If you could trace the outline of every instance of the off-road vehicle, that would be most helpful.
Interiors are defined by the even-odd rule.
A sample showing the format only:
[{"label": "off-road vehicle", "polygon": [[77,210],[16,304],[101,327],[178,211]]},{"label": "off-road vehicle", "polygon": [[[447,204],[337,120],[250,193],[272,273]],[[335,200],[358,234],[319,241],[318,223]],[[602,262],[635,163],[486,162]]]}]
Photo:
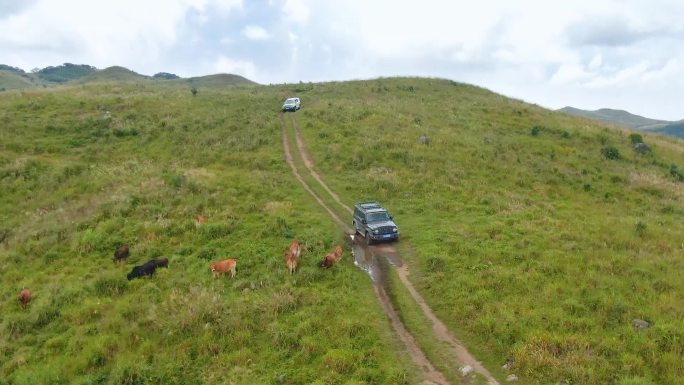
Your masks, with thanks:
[{"label": "off-road vehicle", "polygon": [[362,202],[355,205],[352,224],[355,232],[364,236],[368,245],[379,241],[387,240],[390,241],[399,239],[399,228],[393,221],[392,217],[378,202]]},{"label": "off-road vehicle", "polygon": [[301,102],[299,98],[295,97],[293,98],[288,98],[284,103],[282,109],[283,112],[290,111],[296,111],[300,109],[301,107]]}]

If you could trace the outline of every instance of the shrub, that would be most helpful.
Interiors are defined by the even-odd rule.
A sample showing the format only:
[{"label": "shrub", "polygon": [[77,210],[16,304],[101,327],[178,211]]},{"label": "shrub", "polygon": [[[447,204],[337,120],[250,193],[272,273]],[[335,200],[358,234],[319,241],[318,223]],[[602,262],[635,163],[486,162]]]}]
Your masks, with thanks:
[{"label": "shrub", "polygon": [[167,183],[168,185],[177,189],[181,188],[185,183],[185,176],[181,174],[172,174],[174,175],[170,175],[167,179]]},{"label": "shrub", "polygon": [[633,133],[629,135],[630,140],[632,144],[643,143],[643,139],[641,135],[637,133]]},{"label": "shrub", "polygon": [[539,126],[534,126],[531,130],[530,134],[535,137],[539,135],[541,132],[541,127]]},{"label": "shrub", "polygon": [[618,149],[616,147],[612,146],[606,146],[608,147],[603,147],[601,150],[601,154],[607,159],[612,160],[616,160],[620,158],[620,154]]},{"label": "shrub", "polygon": [[670,175],[678,181],[682,182],[683,180],[684,182],[684,172],[680,171],[677,165],[673,164],[670,167]]},{"label": "shrub", "polygon": [[643,222],[638,220],[635,226],[635,230],[638,235],[641,236],[645,234],[647,227],[647,225]]}]

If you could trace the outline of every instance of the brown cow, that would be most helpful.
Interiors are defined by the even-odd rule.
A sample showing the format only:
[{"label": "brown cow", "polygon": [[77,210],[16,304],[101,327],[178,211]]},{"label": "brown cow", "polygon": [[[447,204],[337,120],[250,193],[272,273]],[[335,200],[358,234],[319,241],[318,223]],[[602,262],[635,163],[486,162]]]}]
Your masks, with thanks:
[{"label": "brown cow", "polygon": [[225,259],[227,260],[222,260],[210,263],[210,268],[213,274],[214,278],[218,277],[220,274],[224,274],[230,272],[231,274],[231,278],[235,276],[236,272],[236,267],[237,261],[234,259]]},{"label": "brown cow", "polygon": [[199,215],[194,218],[196,228],[198,228],[207,221],[207,217],[202,215]]},{"label": "brown cow", "polygon": [[341,246],[337,245],[333,252],[335,258],[335,262],[339,261],[341,258],[343,254],[343,250]]},{"label": "brown cow", "polygon": [[320,267],[326,268],[326,269],[331,267],[342,258],[343,251],[342,247],[338,245],[334,250],[323,258],[319,264]]},{"label": "brown cow", "polygon": [[20,292],[19,296],[18,297],[18,301],[20,302],[23,309],[26,309],[28,305],[32,298],[32,294],[30,290],[26,288],[23,288]]},{"label": "brown cow", "polygon": [[129,256],[129,246],[127,245],[123,245],[116,249],[114,254],[113,261],[115,262],[119,262],[125,259]]},{"label": "brown cow", "polygon": [[297,267],[298,261],[298,257],[290,251],[289,251],[285,253],[285,259],[287,267],[290,273],[293,274],[295,271]]},{"label": "brown cow", "polygon": [[296,240],[293,240],[289,247],[289,253],[295,257],[295,258],[299,258],[299,257],[301,253],[301,245],[299,241],[295,239]]}]

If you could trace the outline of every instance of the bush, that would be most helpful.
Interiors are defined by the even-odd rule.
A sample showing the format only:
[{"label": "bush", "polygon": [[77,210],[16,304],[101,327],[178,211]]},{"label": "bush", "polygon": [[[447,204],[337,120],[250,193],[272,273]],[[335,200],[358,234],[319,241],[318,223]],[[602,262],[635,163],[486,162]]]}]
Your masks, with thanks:
[{"label": "bush", "polygon": [[673,164],[670,167],[670,175],[678,181],[682,182],[683,180],[684,182],[684,172],[680,171],[677,165]]},{"label": "bush", "polygon": [[642,222],[643,221],[638,221],[635,226],[635,230],[638,235],[641,236],[645,234],[647,227],[646,223]]},{"label": "bush", "polygon": [[177,189],[180,189],[185,183],[186,179],[184,175],[180,174],[174,174],[167,177],[166,181],[168,185]]},{"label": "bush", "polygon": [[637,133],[633,133],[629,135],[630,140],[632,144],[643,143],[643,139],[641,135]]},{"label": "bush", "polygon": [[606,146],[608,147],[603,147],[601,150],[601,154],[607,159],[611,160],[615,160],[620,159],[620,155],[619,151],[616,147],[612,146]]},{"label": "bush", "polygon": [[539,135],[541,132],[541,127],[539,126],[534,126],[531,130],[530,134],[535,137]]}]

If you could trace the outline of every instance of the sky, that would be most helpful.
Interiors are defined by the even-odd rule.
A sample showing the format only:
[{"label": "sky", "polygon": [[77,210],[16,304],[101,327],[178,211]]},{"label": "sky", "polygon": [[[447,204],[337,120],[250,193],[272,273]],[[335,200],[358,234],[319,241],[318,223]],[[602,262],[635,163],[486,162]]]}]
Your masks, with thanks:
[{"label": "sky", "polygon": [[233,72],[263,84],[361,79],[396,76],[440,77],[477,85],[508,96],[553,109],[569,106],[586,109],[611,108],[622,109],[651,118],[671,120],[684,119],[684,1],[678,0],[469,0],[348,0],[344,1],[302,0],[0,0],[0,63],[27,70],[69,63],[92,65],[101,69],[117,64],[146,75],[167,71],[184,77]]}]

